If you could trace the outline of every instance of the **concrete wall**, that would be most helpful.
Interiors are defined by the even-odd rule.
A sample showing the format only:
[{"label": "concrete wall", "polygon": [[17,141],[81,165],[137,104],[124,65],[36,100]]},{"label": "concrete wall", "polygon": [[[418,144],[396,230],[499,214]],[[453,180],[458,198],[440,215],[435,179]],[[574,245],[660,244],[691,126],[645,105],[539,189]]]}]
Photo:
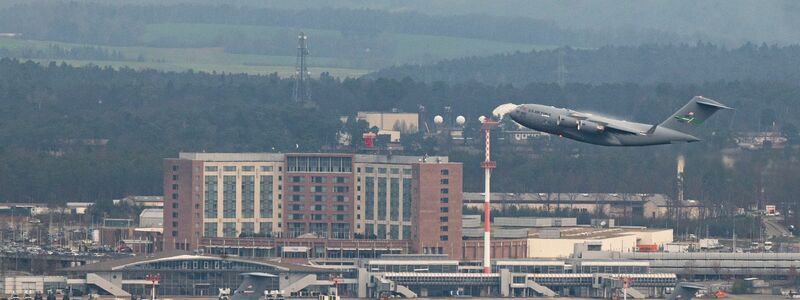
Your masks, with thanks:
[{"label": "concrete wall", "polygon": [[583,243],[589,241],[596,241],[602,244],[601,251],[608,251],[631,252],[635,251],[637,236],[630,234],[600,239],[552,239],[530,238],[527,242],[528,249],[527,254],[527,258],[566,258],[572,255],[575,244]]},{"label": "concrete wall", "polygon": [[27,291],[45,293],[44,287],[45,283],[53,283],[54,285],[65,286],[66,284],[66,277],[60,276],[15,276],[13,277],[3,277],[3,289],[2,294],[6,294],[9,295],[15,292],[19,294],[20,298]]},{"label": "concrete wall", "polygon": [[664,229],[662,230],[651,230],[634,233],[640,241],[638,242],[641,244],[646,244],[650,245],[655,244],[661,247],[665,245],[673,242],[673,229]]}]

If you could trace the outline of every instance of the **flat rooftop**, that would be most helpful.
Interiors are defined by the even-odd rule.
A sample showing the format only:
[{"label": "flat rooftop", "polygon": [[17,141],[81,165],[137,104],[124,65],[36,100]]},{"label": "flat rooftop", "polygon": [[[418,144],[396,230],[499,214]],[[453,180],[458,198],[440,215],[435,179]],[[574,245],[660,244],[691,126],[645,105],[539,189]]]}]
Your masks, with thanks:
[{"label": "flat rooftop", "polygon": [[178,158],[181,159],[214,162],[283,162],[286,156],[336,156],[340,157],[345,156],[352,156],[355,163],[397,164],[428,163],[448,163],[450,159],[446,156],[414,156],[392,155],[374,155],[360,154],[338,153],[210,153],[180,152]]}]

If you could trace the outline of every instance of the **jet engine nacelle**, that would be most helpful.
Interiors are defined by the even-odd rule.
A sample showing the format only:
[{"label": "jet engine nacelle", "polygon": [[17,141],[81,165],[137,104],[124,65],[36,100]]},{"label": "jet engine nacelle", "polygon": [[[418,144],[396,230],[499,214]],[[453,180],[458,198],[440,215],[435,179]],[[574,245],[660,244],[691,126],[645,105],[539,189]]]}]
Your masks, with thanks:
[{"label": "jet engine nacelle", "polygon": [[556,124],[559,126],[564,127],[575,128],[577,125],[578,120],[572,117],[560,115],[559,114],[556,118]]},{"label": "jet engine nacelle", "polygon": [[578,130],[582,132],[593,133],[601,133],[605,130],[605,126],[606,125],[591,121],[584,120],[582,121],[578,121],[577,125],[576,125]]}]

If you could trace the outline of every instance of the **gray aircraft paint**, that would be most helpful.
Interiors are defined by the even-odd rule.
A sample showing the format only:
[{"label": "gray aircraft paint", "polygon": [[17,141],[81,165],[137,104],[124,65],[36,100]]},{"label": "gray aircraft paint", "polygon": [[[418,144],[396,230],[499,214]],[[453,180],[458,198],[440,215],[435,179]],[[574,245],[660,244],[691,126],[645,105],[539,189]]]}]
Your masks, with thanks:
[{"label": "gray aircraft paint", "polygon": [[669,300],[689,300],[693,298],[699,290],[705,288],[701,285],[685,282],[677,283],[673,291],[666,299]]},{"label": "gray aircraft paint", "polygon": [[701,141],[698,138],[688,133],[695,127],[701,124],[717,110],[730,108],[716,101],[700,96],[695,96],[686,105],[660,124],[654,125],[619,120],[575,111],[568,109],[536,104],[525,104],[519,105],[507,114],[519,124],[528,128],[588,143],[609,146],[644,146]]},{"label": "gray aircraft paint", "polygon": [[243,280],[239,287],[233,293],[231,300],[259,300],[264,299],[264,290],[270,291],[268,288],[270,280],[274,280],[277,276],[269,273],[255,273],[245,273],[240,275],[243,276]]}]

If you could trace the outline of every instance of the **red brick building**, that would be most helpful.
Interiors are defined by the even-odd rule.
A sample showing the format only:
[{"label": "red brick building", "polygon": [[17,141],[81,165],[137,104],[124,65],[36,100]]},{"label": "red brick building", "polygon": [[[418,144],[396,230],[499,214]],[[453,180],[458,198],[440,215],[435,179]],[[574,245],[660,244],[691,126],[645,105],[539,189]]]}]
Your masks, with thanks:
[{"label": "red brick building", "polygon": [[[461,254],[462,164],[449,163],[447,157],[429,157],[312,153],[181,153],[178,158],[164,159],[164,249],[194,250],[221,241],[228,247],[235,241],[247,241],[276,248],[265,252],[277,256],[293,242],[306,240],[339,241],[341,256],[354,245],[366,244],[393,253],[443,253],[459,259]],[[311,258],[329,250],[320,242],[308,249]]]}]

